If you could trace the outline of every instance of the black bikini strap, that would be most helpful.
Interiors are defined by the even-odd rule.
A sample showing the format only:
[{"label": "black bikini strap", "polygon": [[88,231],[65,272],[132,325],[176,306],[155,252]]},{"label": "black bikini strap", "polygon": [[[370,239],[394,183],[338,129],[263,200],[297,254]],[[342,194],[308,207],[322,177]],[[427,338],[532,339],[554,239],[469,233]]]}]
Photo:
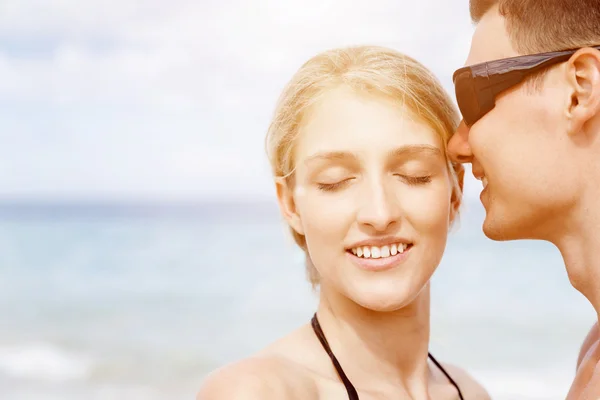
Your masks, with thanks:
[{"label": "black bikini strap", "polygon": [[[347,391],[350,400],[359,400],[358,393],[350,381],[345,374],[340,364],[331,349],[319,323],[316,313],[315,312],[311,320],[312,327],[316,335],[332,362],[336,371]],[[460,400],[464,400],[461,390],[457,384],[437,360],[429,353],[427,354],[432,361],[440,370],[457,390]]]},{"label": "black bikini strap", "polygon": [[464,400],[462,393],[456,382],[454,381],[448,373],[442,366],[431,354],[432,353],[428,353],[429,357],[432,361],[440,370],[447,378],[450,382],[456,389],[458,392],[460,400]]},{"label": "black bikini strap", "polygon": [[336,370],[338,375],[342,381],[344,385],[349,396],[349,400],[359,400],[358,394],[356,390],[350,381],[345,374],[341,366],[332,351],[318,321],[316,313],[315,313],[311,321],[312,327],[317,337],[331,360]]}]

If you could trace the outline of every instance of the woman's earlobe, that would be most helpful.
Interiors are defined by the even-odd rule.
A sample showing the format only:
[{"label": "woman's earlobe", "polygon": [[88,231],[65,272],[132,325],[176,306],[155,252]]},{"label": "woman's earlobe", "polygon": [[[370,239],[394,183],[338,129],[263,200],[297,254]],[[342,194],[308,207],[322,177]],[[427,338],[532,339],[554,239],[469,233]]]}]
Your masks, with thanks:
[{"label": "woman's earlobe", "polygon": [[460,208],[462,203],[461,199],[456,197],[456,195],[453,195],[452,198],[450,214],[449,219],[450,217],[450,221],[451,225],[457,218],[460,212]]},{"label": "woman's earlobe", "polygon": [[295,197],[295,191],[294,187],[291,187],[287,179],[283,178],[277,178],[275,181],[278,204],[282,215],[290,227],[300,235],[304,235],[303,227],[301,221],[297,208]]}]

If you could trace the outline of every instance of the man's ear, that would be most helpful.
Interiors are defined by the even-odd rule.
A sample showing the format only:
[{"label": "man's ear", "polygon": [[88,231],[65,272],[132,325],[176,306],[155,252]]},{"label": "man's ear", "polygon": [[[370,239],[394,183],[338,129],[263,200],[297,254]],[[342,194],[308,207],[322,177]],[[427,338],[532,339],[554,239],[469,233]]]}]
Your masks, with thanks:
[{"label": "man's ear", "polygon": [[294,190],[295,186],[290,183],[290,179],[282,178],[278,178],[275,180],[278,203],[282,214],[289,226],[299,234],[304,235],[303,227],[302,225],[300,216],[297,210],[295,197],[294,196]]},{"label": "man's ear", "polygon": [[600,111],[600,51],[592,48],[584,48],[577,51],[569,60],[566,65],[565,72],[569,88],[566,113],[569,120],[569,126],[568,130],[569,134],[576,134],[582,131],[586,123],[595,117]]},{"label": "man's ear", "polygon": [[459,163],[452,163],[451,165],[456,175],[456,181],[458,188],[453,186],[451,198],[451,208],[450,221],[453,222],[458,214],[462,203],[464,184],[464,177],[465,171],[463,165]]}]

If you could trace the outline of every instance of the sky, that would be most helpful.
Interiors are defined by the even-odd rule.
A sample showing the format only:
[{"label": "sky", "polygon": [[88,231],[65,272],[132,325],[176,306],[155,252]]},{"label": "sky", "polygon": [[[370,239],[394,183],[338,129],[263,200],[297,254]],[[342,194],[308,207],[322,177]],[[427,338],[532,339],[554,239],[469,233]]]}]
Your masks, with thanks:
[{"label": "sky", "polygon": [[[417,59],[433,71],[452,94],[451,74],[466,60],[473,28],[468,15],[468,0],[375,0],[351,2],[347,0],[269,0],[253,1],[231,0],[54,0],[2,0],[0,8],[0,199],[140,199],[144,200],[247,199],[271,198],[274,193],[264,148],[264,138],[276,100],[286,82],[304,61],[321,51],[337,46],[372,44],[393,47]],[[466,196],[477,196],[481,186],[469,177],[466,183]]]}]

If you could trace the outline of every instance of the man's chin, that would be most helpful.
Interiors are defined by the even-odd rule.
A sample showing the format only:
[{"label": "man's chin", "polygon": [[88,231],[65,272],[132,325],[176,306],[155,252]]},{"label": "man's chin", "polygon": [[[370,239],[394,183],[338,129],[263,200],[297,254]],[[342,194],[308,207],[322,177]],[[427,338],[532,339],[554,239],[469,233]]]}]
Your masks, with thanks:
[{"label": "man's chin", "polygon": [[485,236],[489,239],[496,241],[503,241],[507,240],[505,236],[499,230],[494,227],[484,223],[483,226],[483,232]]},{"label": "man's chin", "polygon": [[520,231],[517,226],[504,218],[498,219],[492,218],[488,213],[483,223],[482,229],[485,236],[490,239],[496,241],[507,241],[523,239],[525,238]]}]

